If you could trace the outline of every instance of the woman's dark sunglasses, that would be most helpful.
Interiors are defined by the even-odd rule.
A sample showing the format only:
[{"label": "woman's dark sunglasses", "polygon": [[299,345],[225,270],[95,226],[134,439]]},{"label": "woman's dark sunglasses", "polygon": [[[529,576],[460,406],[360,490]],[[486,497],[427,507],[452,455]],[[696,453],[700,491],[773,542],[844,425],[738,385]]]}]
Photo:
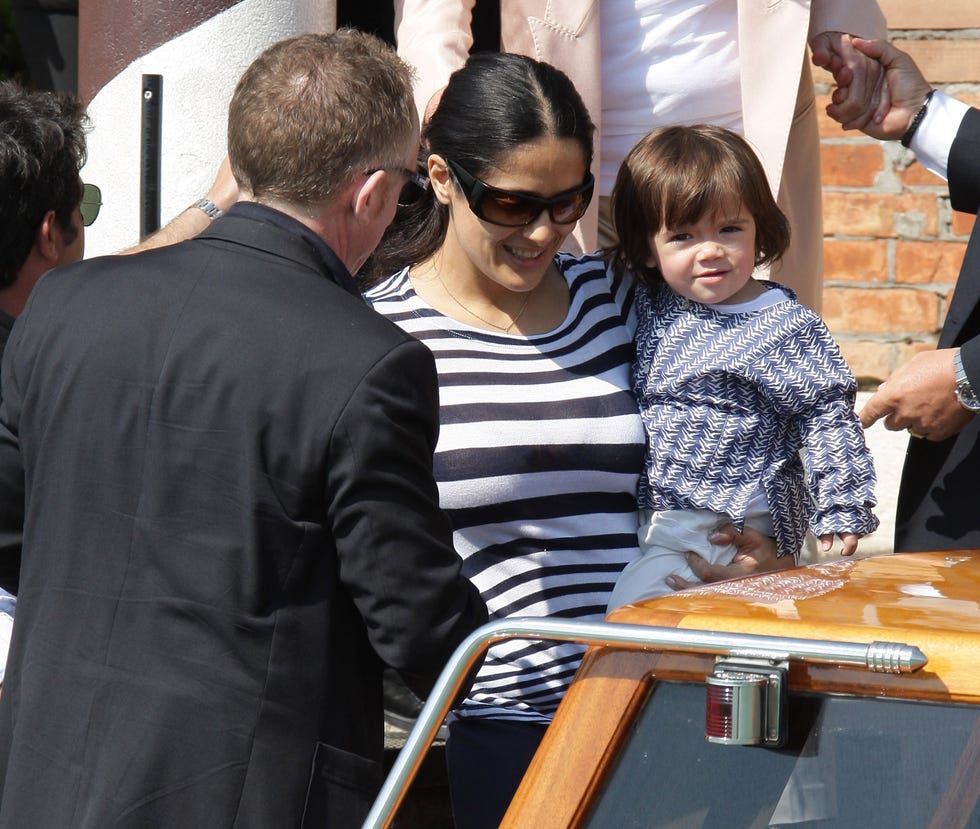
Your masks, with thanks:
[{"label": "woman's dark sunglasses", "polygon": [[584,215],[592,198],[595,182],[591,172],[580,186],[548,198],[539,197],[493,187],[475,177],[455,162],[447,160],[448,165],[467,200],[472,212],[483,221],[500,226],[517,227],[527,226],[536,220],[545,209],[555,224],[571,224]]},{"label": "woman's dark sunglasses", "polygon": [[96,185],[90,184],[84,184],[82,199],[79,206],[83,224],[86,227],[92,225],[98,216],[102,203],[102,197],[100,189]]}]

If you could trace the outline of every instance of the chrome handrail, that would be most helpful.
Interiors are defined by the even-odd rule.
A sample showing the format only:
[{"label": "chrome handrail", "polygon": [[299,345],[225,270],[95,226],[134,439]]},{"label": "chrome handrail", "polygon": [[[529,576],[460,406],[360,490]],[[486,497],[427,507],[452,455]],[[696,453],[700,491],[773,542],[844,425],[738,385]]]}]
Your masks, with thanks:
[{"label": "chrome handrail", "polygon": [[918,648],[904,644],[884,642],[856,643],[691,630],[605,622],[589,622],[548,618],[515,618],[491,622],[479,628],[460,644],[438,678],[363,825],[363,829],[387,829],[417,772],[426,752],[434,740],[464,679],[489,647],[498,642],[511,639],[548,640],[594,645],[614,645],[630,649],[711,653],[719,655],[846,665],[882,672],[903,673],[916,671],[926,664],[927,658]]}]

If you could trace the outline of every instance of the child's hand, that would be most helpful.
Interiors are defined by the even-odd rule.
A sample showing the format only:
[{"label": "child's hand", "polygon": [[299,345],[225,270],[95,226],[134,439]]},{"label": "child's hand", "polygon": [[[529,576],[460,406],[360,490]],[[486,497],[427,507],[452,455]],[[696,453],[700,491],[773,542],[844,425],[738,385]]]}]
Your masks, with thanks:
[{"label": "child's hand", "polygon": [[[841,556],[851,556],[856,552],[860,535],[852,533],[842,533],[838,535],[842,541]],[[826,552],[831,550],[835,534],[829,533],[820,536],[822,549]]]}]

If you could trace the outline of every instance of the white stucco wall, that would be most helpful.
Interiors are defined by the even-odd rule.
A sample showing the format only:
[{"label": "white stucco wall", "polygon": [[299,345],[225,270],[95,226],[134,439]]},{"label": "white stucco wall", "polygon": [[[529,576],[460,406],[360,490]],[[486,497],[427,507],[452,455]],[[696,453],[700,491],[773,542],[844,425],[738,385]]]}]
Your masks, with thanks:
[{"label": "white stucco wall", "polygon": [[139,241],[140,146],[142,74],[162,75],[161,162],[161,221],[162,225],[206,192],[225,153],[227,107],[236,82],[251,60],[269,45],[281,39],[307,31],[331,31],[335,24],[334,3],[321,0],[245,0],[130,64],[95,96],[87,108],[94,127],[90,134],[88,161],[82,172],[83,180],[100,186],[104,203],[97,221],[86,231],[86,258],[115,252]]}]

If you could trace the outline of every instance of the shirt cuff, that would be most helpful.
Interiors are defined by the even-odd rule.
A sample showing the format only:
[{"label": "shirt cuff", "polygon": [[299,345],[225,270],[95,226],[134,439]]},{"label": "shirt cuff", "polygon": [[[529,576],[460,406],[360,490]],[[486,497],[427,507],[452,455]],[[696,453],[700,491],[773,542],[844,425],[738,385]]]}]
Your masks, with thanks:
[{"label": "shirt cuff", "polygon": [[912,138],[910,146],[920,164],[946,180],[950,148],[966,113],[970,109],[969,105],[936,89],[930,100],[924,117]]},{"label": "shirt cuff", "polygon": [[13,625],[16,600],[4,591],[0,590],[3,595],[2,604],[0,608],[0,685],[2,685],[5,673],[5,669]]}]

